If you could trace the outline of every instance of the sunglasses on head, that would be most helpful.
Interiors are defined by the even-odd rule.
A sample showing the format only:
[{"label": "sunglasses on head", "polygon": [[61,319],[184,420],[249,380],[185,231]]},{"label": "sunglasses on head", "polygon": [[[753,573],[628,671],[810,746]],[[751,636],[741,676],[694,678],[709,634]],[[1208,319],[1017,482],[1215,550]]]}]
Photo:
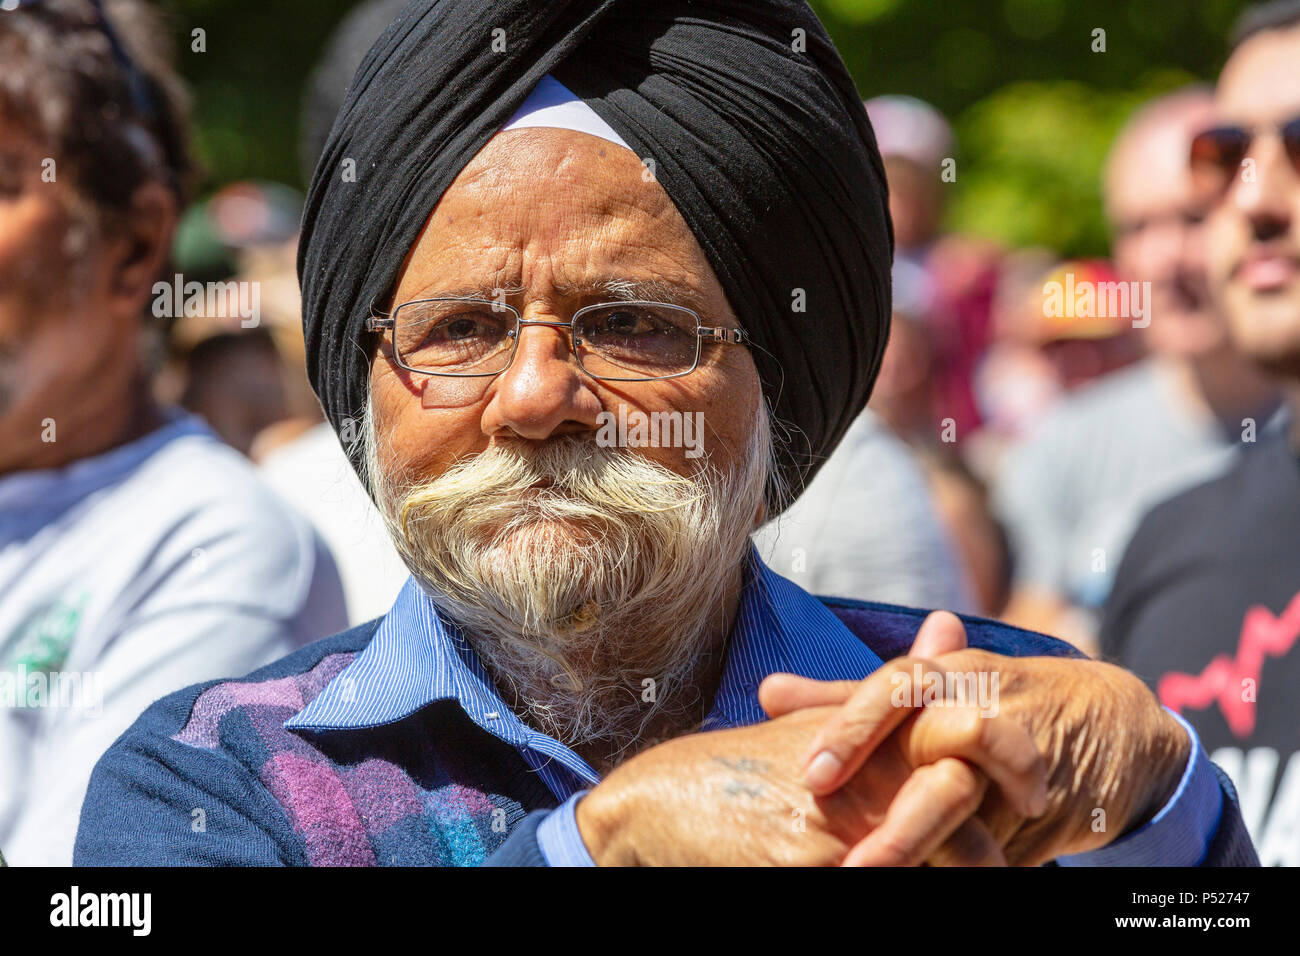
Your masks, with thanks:
[{"label": "sunglasses on head", "polygon": [[1282,124],[1251,127],[1224,125],[1205,130],[1193,138],[1190,151],[1190,169],[1196,190],[1205,196],[1219,196],[1226,192],[1238,174],[1256,136],[1268,132],[1276,132],[1280,139],[1286,155],[1294,171],[1300,176],[1300,115]]}]

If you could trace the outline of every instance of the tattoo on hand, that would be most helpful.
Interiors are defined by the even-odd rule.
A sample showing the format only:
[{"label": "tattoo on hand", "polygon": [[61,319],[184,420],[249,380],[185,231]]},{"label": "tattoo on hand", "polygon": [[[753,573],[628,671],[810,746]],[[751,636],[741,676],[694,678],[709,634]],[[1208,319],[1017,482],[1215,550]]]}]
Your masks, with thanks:
[{"label": "tattoo on hand", "polygon": [[[714,760],[738,774],[754,777],[766,773],[770,766],[769,762],[748,758],[729,758],[715,755]],[[764,787],[755,782],[732,779],[724,789],[724,793],[731,797],[744,796],[754,798],[763,796],[765,792]]]}]

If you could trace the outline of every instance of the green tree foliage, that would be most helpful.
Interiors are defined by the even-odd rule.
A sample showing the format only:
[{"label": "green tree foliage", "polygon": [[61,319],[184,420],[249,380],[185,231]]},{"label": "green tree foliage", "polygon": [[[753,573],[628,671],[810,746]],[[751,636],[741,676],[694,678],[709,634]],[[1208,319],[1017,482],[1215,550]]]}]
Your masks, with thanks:
[{"label": "green tree foliage", "polygon": [[[1195,79],[1210,81],[1223,61],[1226,33],[1246,0],[1099,0],[1083,3],[1060,0],[812,0],[866,98],[883,93],[907,93],[929,101],[951,117],[958,134],[958,173],[949,207],[950,225],[1011,242],[1049,244],[1069,254],[1093,254],[1106,249],[1098,196],[1100,169],[1110,137],[1129,111],[1145,97]],[[211,187],[240,178],[268,178],[302,187],[297,152],[300,99],[307,78],[332,28],[353,4],[347,0],[158,0],[174,24],[181,69],[194,90],[199,149]],[[192,30],[205,30],[206,53],[191,51]],[[1106,52],[1093,52],[1094,29],[1106,30]]]},{"label": "green tree foliage", "polygon": [[[948,208],[948,226],[1014,244],[1044,244],[1069,255],[1104,254],[1108,245],[1100,198],[1101,170],[1111,139],[1133,109],[1144,100],[1190,82],[1211,82],[1221,65],[1231,24],[1247,3],[1243,0],[1102,0],[1087,3],[1042,0],[813,0],[813,5],[834,38],[864,97],[903,92],[931,102],[952,119],[957,135],[957,173]],[[1105,31],[1105,50],[1094,52],[1098,28]]]},{"label": "green tree foliage", "polygon": [[[209,190],[238,179],[257,178],[274,180],[301,187],[298,152],[299,109],[307,79],[336,23],[354,4],[350,0],[155,0],[167,15],[174,33],[178,66],[191,88],[198,154],[206,172],[205,185]],[[203,30],[204,52],[195,52],[193,30]]]},{"label": "green tree foliage", "polygon": [[1187,74],[1171,73],[1155,78],[1139,91],[1099,91],[1073,81],[1028,81],[1006,85],[961,112],[956,124],[963,157],[948,213],[948,225],[953,229],[989,237],[1011,245],[1045,245],[1072,257],[1104,253],[1108,240],[1102,213],[1101,179],[1104,160],[1116,132],[1131,112],[1145,99],[1193,81]]}]

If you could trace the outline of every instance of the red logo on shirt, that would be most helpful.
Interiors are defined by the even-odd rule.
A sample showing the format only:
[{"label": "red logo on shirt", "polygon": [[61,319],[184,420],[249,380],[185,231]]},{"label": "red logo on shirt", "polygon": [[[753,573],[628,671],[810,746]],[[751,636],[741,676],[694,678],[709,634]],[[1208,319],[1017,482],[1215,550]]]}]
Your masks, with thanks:
[{"label": "red logo on shirt", "polygon": [[[1185,706],[1204,710],[1216,701],[1231,731],[1238,738],[1247,739],[1254,730],[1256,719],[1255,704],[1262,667],[1266,656],[1281,657],[1288,653],[1300,634],[1300,594],[1296,594],[1280,616],[1274,616],[1268,608],[1259,605],[1249,608],[1244,618],[1235,656],[1218,655],[1197,675],[1175,672],[1164,675],[1157,683],[1157,695],[1161,703],[1180,714]],[[1251,693],[1246,693],[1246,680],[1250,682]]]}]

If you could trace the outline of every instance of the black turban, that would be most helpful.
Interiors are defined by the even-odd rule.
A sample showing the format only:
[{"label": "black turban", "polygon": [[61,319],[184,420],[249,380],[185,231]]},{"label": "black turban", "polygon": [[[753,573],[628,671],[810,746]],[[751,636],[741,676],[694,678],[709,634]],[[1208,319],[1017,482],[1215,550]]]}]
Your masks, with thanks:
[{"label": "black turban", "polygon": [[883,168],[863,105],[847,70],[815,15],[803,0],[414,0],[382,34],[356,73],[315,172],[307,200],[299,256],[308,374],[331,423],[340,434],[363,413],[373,344],[364,326],[371,309],[386,305],[404,260],[445,189],[549,73],[589,104],[653,169],[709,259],[743,328],[752,335],[751,353],[776,418],[781,473],[796,493],[824,461],[866,403],[887,340],[892,240]]}]

